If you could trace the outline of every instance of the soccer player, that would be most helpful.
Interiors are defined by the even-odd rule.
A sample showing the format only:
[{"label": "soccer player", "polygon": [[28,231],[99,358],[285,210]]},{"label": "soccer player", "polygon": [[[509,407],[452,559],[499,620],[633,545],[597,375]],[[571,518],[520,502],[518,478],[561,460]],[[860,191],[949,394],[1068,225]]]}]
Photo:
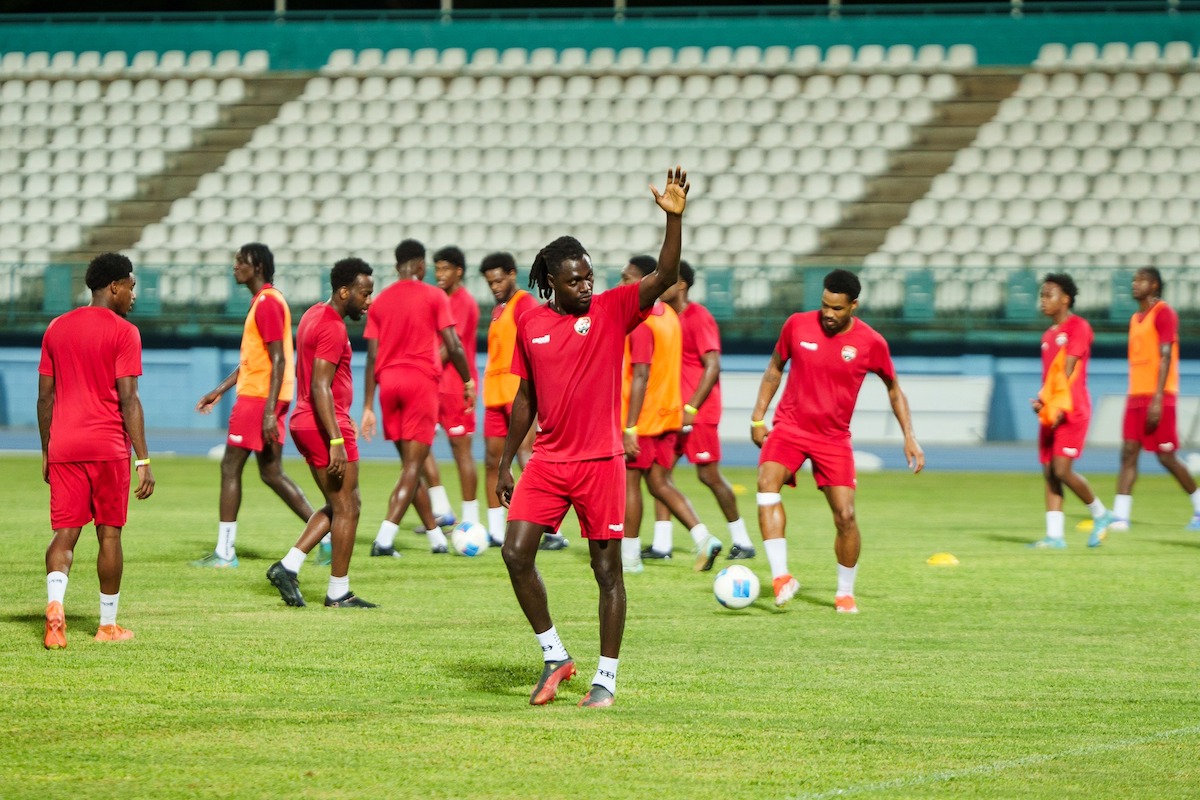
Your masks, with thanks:
[{"label": "soccer player", "polygon": [[[512,404],[521,379],[511,373],[511,366],[516,340],[517,322],[523,314],[539,305],[529,292],[516,287],[517,268],[513,256],[505,251],[486,255],[479,269],[495,299],[488,331],[488,355],[483,381],[485,456],[485,483],[488,506],[487,527],[494,546],[501,546],[504,540],[507,511],[500,503],[495,491],[499,465],[512,414]],[[522,469],[531,457],[534,431],[531,425],[529,433],[518,448],[516,458]]]},{"label": "soccer player", "polygon": [[1064,536],[1064,484],[1087,506],[1093,518],[1093,529],[1087,544],[1094,548],[1102,544],[1113,518],[1093,492],[1086,478],[1074,471],[1073,464],[1082,454],[1090,419],[1091,405],[1087,387],[1087,368],[1093,340],[1092,328],[1087,321],[1073,313],[1072,309],[1078,290],[1072,278],[1063,272],[1045,275],[1039,294],[1041,312],[1052,321],[1041,340],[1044,387],[1031,404],[1041,423],[1039,431],[1039,457],[1045,479],[1046,535],[1029,546],[1041,549],[1062,549],[1067,547]]},{"label": "soccer player", "polygon": [[[622,543],[623,570],[635,573],[643,572],[640,530],[643,508],[641,485],[644,477],[652,496],[667,507],[689,529],[697,548],[696,571],[708,571],[722,548],[721,543],[698,518],[689,500],[673,483],[670,472],[675,460],[676,437],[683,419],[680,376],[682,352],[682,333],[677,315],[672,307],[661,300],[654,303],[645,321],[627,336],[622,385],[623,442],[626,459],[626,492],[625,537]],[[635,284],[657,268],[652,256],[634,256],[622,271],[621,285]],[[670,550],[659,556],[652,548],[646,553],[650,557],[669,557]],[[673,285],[663,296],[675,291]]]},{"label": "soccer player", "polygon": [[[681,396],[688,399],[683,406],[682,428],[676,438],[675,464],[682,455],[696,466],[698,478],[713,494],[725,517],[733,543],[727,559],[753,559],[756,554],[739,511],[733,489],[720,471],[721,450],[718,429],[722,408],[720,379],[720,335],[716,321],[703,305],[689,299],[689,290],[694,283],[694,271],[687,261],[680,261],[680,282],[662,299],[678,313],[683,337],[681,373]],[[673,543],[670,510],[660,501],[656,501],[656,519],[652,546],[642,551],[643,558],[662,558],[670,555]]]},{"label": "soccer player", "polygon": [[1110,531],[1128,531],[1131,517],[1133,487],[1138,475],[1138,462],[1141,449],[1154,452],[1161,463],[1191,498],[1193,514],[1186,528],[1193,531],[1200,530],[1200,492],[1190,472],[1178,457],[1177,400],[1179,389],[1179,343],[1177,314],[1161,297],[1163,290],[1161,274],[1153,266],[1136,270],[1132,283],[1132,296],[1139,304],[1138,310],[1131,316],[1128,341],[1129,387],[1123,426],[1123,441]]},{"label": "soccer player", "polygon": [[362,259],[348,258],[338,261],[330,271],[331,295],[328,301],[312,306],[303,316],[297,330],[297,404],[290,421],[291,437],[305,460],[326,501],[309,519],[297,542],[282,559],[271,565],[266,574],[288,606],[306,606],[297,578],[307,555],[327,533],[331,533],[332,547],[330,574],[324,606],[338,608],[371,608],[376,606],[351,592],[348,571],[360,514],[359,461],[355,427],[349,413],[352,400],[351,348],[344,319],[360,320],[371,306],[373,289],[372,268]]},{"label": "soccer player", "polygon": [[[513,403],[511,421],[499,467],[497,495],[510,512],[502,552],[518,602],[534,630],[544,658],[543,673],[529,701],[537,706],[554,700],[559,683],[575,675],[575,665],[561,641],[549,613],[546,589],[534,564],[543,530],[557,527],[571,505],[577,512],[599,589],[600,659],[591,688],[579,704],[588,708],[612,705],[626,608],[620,546],[624,524],[624,464],[619,415],[622,358],[625,338],[643,319],[658,297],[676,283],[681,243],[681,225],[688,187],[686,173],[678,166],[669,174],[663,193],[651,186],[656,203],[666,212],[666,231],[656,270],[634,285],[620,286],[593,297],[594,278],[590,257],[579,241],[565,235],[542,248],[531,267],[530,284],[551,302],[525,313],[517,323],[517,343],[510,370],[521,379]],[[539,428],[532,455],[515,490],[511,462],[535,419]]]},{"label": "soccer player", "polygon": [[136,282],[129,258],[107,252],[91,260],[84,279],[92,297],[90,305],[67,312],[51,321],[43,338],[39,370],[37,413],[42,452],[42,477],[50,485],[50,518],[53,536],[45,554],[47,594],[44,645],[47,649],[66,648],[66,627],[63,603],[75,548],[84,525],[94,520],[98,541],[97,571],[100,585],[100,624],[94,638],[98,641],[125,641],[133,638],[133,632],[116,624],[123,565],[121,534],[127,518],[130,483],[129,454],[132,445],[138,482],[134,495],[141,501],[151,496],[155,487],[144,431],[144,415],[138,392],[138,376],[142,373],[140,336],[137,328],[125,319],[134,303]]},{"label": "soccer player", "polygon": [[201,414],[209,414],[228,389],[236,387],[236,401],[231,412],[221,471],[218,536],[215,551],[194,562],[192,566],[224,568],[239,566],[236,551],[237,518],[242,496],[243,469],[251,453],[255,453],[261,479],[305,522],[314,512],[300,487],[281,468],[285,418],[294,395],[295,371],[290,309],[281,293],[272,285],[275,269],[273,254],[265,244],[251,243],[242,246],[234,256],[234,279],[249,290],[252,298],[244,325],[238,367],[214,389],[202,397],[195,408]]},{"label": "soccer player", "polygon": [[[919,473],[924,467],[924,454],[914,435],[908,403],[897,378],[886,339],[855,315],[861,288],[857,275],[837,268],[825,276],[820,310],[792,314],[785,322],[761,382],[751,418],[751,440],[761,448],[757,480],[759,523],[772,576],[776,606],[783,607],[801,588],[788,569],[785,534],[786,516],[779,493],[784,484],[795,486],[796,474],[806,460],[811,461],[816,487],[823,492],[832,513],[836,531],[837,587],[834,604],[838,613],[858,613],[854,592],[861,540],[855,509],[856,477],[849,425],[863,380],[868,373],[876,373],[886,386],[892,410],[903,432],[905,458],[910,469]],[[790,375],[772,425],[769,429],[764,418],[790,360]]]},{"label": "soccer player", "polygon": [[401,474],[389,498],[388,511],[372,544],[371,556],[399,556],[393,545],[400,522],[415,496],[417,510],[428,536],[432,553],[448,553],[447,541],[430,508],[426,493],[418,493],[420,472],[433,441],[436,425],[443,359],[439,352],[439,343],[463,383],[463,408],[468,411],[473,407],[475,387],[458,334],[447,293],[423,282],[426,252],[422,244],[412,239],[400,242],[395,252],[398,280],[379,294],[364,333],[368,346],[361,430],[366,441],[374,435],[377,423],[374,408],[375,391],[378,384],[385,439],[394,442],[401,459]]}]

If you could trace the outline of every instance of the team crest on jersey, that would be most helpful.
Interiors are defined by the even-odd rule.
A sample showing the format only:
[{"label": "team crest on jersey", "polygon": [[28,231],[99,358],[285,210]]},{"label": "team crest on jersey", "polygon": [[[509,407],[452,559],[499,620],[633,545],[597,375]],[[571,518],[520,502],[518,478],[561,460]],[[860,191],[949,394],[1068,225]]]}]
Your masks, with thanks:
[{"label": "team crest on jersey", "polygon": [[1056,345],[1060,347],[1060,348],[1066,345],[1068,341],[1068,337],[1065,332],[1061,332],[1056,335],[1055,340]]},{"label": "team crest on jersey", "polygon": [[857,355],[857,350],[854,346],[846,345],[841,349],[841,356],[844,362],[848,362],[853,361]]},{"label": "team crest on jersey", "polygon": [[591,322],[590,317],[585,316],[577,319],[574,325],[574,330],[581,335],[586,335],[590,332]]}]

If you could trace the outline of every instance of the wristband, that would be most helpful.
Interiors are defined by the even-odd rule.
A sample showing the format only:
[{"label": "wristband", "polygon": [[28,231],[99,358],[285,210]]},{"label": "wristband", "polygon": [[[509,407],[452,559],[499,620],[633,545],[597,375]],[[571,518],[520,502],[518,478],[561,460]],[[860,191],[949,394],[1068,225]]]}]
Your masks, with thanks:
[{"label": "wristband", "polygon": [[766,423],[765,419],[753,420],[753,418],[750,422],[750,426],[753,428],[764,427]]},{"label": "wristband", "polygon": [[698,409],[690,404],[685,404],[682,409],[687,413],[693,414],[694,415],[698,413]]},{"label": "wristband", "polygon": [[628,434],[637,434],[638,430],[637,425],[629,427],[624,429],[624,432]]},{"label": "wristband", "polygon": [[135,459],[134,464],[135,468],[144,466],[148,466],[150,463],[150,458],[148,457],[144,459]]},{"label": "wristband", "polygon": [[343,445],[345,441],[343,437],[338,437],[329,441],[330,446]]}]

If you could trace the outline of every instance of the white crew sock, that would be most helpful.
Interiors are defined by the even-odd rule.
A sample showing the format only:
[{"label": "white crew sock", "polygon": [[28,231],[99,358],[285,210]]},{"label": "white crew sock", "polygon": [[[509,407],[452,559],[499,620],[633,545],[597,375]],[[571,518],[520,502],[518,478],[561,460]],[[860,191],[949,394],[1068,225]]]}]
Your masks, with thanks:
[{"label": "white crew sock", "polygon": [[505,530],[507,513],[505,508],[501,506],[494,508],[488,508],[488,530],[492,538],[499,542],[503,543],[505,538]]},{"label": "white crew sock", "polygon": [[562,661],[568,659],[569,656],[557,632],[556,628],[552,625],[547,631],[535,634],[542,651],[544,661]]},{"label": "white crew sock", "polygon": [[218,538],[215,552],[217,556],[225,560],[231,560],[235,554],[235,549],[237,526],[237,521],[228,522],[222,521],[219,524]]},{"label": "white crew sock", "polygon": [[307,554],[293,546],[281,561],[283,567],[290,572],[297,576],[306,558]]},{"label": "white crew sock", "polygon": [[350,593],[348,574],[347,576],[336,577],[331,574],[328,582],[327,597],[333,600],[338,600]]},{"label": "white crew sock", "polygon": [[837,567],[837,589],[835,597],[854,594],[857,565],[853,567],[848,567],[838,564]]},{"label": "white crew sock", "polygon": [[474,523],[479,523],[479,513],[478,500],[469,501],[465,500],[462,503],[462,515],[461,522]]},{"label": "white crew sock", "polygon": [[740,518],[728,523],[728,527],[733,543],[742,548],[753,548],[753,545],[748,535],[744,520]]},{"label": "white crew sock", "polygon": [[626,537],[621,540],[621,549],[623,562],[627,567],[641,562],[640,554],[641,550],[640,537]]},{"label": "white crew sock", "polygon": [[600,656],[598,666],[592,684],[604,687],[615,695],[615,685],[618,662],[618,658],[611,658]]},{"label": "white crew sock", "polygon": [[53,602],[63,603],[68,580],[68,574],[59,571],[55,571],[47,574],[46,578],[48,603]]},{"label": "white crew sock", "polygon": [[1064,539],[1065,516],[1063,511],[1047,511],[1045,515],[1046,517],[1046,534],[1048,538],[1060,540]]},{"label": "white crew sock", "polygon": [[[1114,516],[1119,519],[1126,521],[1131,520],[1131,512],[1133,499],[1131,495],[1125,494],[1117,494],[1114,499],[1113,510]],[[1200,488],[1196,491],[1200,495]]]},{"label": "white crew sock", "polygon": [[654,524],[654,531],[652,548],[656,551],[663,554],[671,554],[673,547],[673,526],[671,520],[661,521],[656,520]]},{"label": "white crew sock", "polygon": [[381,548],[389,548],[393,546],[396,535],[399,529],[398,525],[385,519],[381,524],[374,541]]},{"label": "white crew sock", "polygon": [[764,545],[773,579],[789,573],[787,563],[787,546],[785,537],[776,539],[764,539]]},{"label": "white crew sock", "polygon": [[1088,505],[1089,512],[1090,512],[1093,519],[1098,519],[1106,513],[1108,512],[1102,501],[1097,497],[1092,503]]},{"label": "white crew sock", "polygon": [[710,537],[709,531],[704,523],[699,523],[689,531],[697,548],[703,548],[707,543]]},{"label": "white crew sock", "polygon": [[445,489],[443,485],[429,486],[428,491],[432,507],[432,511],[435,517],[443,517],[452,515],[452,508]]},{"label": "white crew sock", "polygon": [[442,532],[440,528],[435,526],[432,530],[425,531],[427,535],[431,549],[441,547],[447,547],[447,541],[446,537]]},{"label": "white crew sock", "polygon": [[114,625],[116,621],[119,602],[119,591],[118,593],[109,595],[109,594],[100,593],[100,618],[99,623],[101,626],[108,625]]},{"label": "white crew sock", "polygon": [[1195,514],[1200,514],[1200,488],[1198,488],[1196,492],[1193,492],[1190,496]]}]

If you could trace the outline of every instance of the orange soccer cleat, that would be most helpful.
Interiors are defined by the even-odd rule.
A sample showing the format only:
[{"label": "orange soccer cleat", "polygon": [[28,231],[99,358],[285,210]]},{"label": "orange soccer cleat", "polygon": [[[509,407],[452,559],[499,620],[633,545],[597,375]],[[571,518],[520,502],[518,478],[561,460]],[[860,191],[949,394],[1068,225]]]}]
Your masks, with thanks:
[{"label": "orange soccer cleat", "polygon": [[799,582],[789,574],[784,574],[774,579],[773,584],[773,589],[775,597],[775,606],[782,607],[788,603],[798,592],[800,588]]},{"label": "orange soccer cleat", "polygon": [[569,681],[576,673],[575,665],[572,659],[568,658],[561,661],[545,661],[542,675],[530,699],[530,705],[544,705],[554,700],[560,682]]},{"label": "orange soccer cleat", "polygon": [[61,649],[66,647],[65,627],[65,614],[61,602],[53,601],[47,604],[45,615],[45,628],[44,645],[46,649]]},{"label": "orange soccer cleat", "polygon": [[857,614],[858,610],[855,599],[853,595],[840,595],[835,598],[835,608],[837,613]]},{"label": "orange soccer cleat", "polygon": [[114,623],[109,625],[100,625],[95,637],[95,641],[126,641],[134,638],[134,632],[130,630],[125,629]]}]

